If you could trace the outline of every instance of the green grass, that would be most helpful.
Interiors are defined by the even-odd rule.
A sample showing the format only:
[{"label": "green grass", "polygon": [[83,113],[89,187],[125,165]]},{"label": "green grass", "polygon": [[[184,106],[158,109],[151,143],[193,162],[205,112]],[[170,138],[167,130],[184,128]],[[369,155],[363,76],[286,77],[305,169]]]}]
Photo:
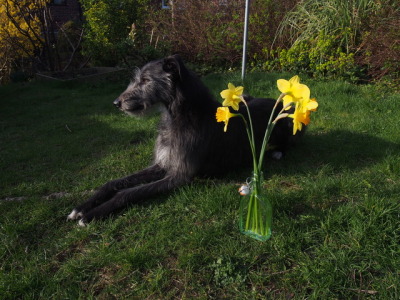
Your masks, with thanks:
[{"label": "green grass", "polygon": [[[320,105],[302,142],[281,161],[267,161],[265,184],[274,208],[273,235],[269,241],[262,243],[240,234],[238,228],[239,196],[236,188],[250,174],[248,169],[223,179],[199,180],[168,195],[160,196],[143,204],[133,206],[119,215],[102,222],[96,222],[85,228],[78,227],[75,222],[66,222],[66,217],[73,207],[87,198],[91,191],[106,181],[123,176],[146,166],[151,160],[158,117],[141,120],[124,116],[112,107],[112,101],[125,88],[124,83],[68,85],[35,83],[0,87],[0,299],[82,299],[93,298],[176,299],[211,298],[247,299],[398,299],[400,295],[400,132],[398,128],[400,95],[371,86],[358,86],[340,82],[319,82],[303,78]],[[277,97],[276,78],[289,78],[289,74],[250,74],[245,83],[245,91],[254,95]],[[240,84],[237,74],[227,75],[211,75],[203,79],[216,95],[225,88],[228,81]]]}]

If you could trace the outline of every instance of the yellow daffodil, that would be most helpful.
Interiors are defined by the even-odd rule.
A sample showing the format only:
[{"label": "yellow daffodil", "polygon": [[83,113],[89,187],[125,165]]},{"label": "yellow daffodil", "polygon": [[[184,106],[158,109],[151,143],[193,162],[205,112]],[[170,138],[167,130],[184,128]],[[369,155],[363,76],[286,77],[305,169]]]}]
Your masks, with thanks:
[{"label": "yellow daffodil", "polygon": [[315,98],[311,98],[313,99],[305,99],[307,100],[300,99],[296,104],[296,108],[293,114],[290,114],[289,117],[293,118],[293,136],[297,131],[302,129],[302,124],[307,125],[309,124],[310,120],[310,112],[312,111],[316,111],[318,104]]},{"label": "yellow daffodil", "polygon": [[[290,114],[289,117],[293,118],[293,135],[295,135],[297,131],[302,129],[302,125],[308,125],[310,121],[310,112],[316,109],[315,103],[317,104],[314,98],[312,102],[315,102],[310,104],[309,101],[300,101],[296,104],[296,108],[293,114]],[[307,109],[307,105],[311,108],[313,109]]]},{"label": "yellow daffodil", "polygon": [[237,115],[230,113],[230,112],[228,107],[218,107],[216,114],[217,123],[218,122],[225,122],[224,133],[225,131],[226,133],[229,120],[231,117],[235,117]]},{"label": "yellow daffodil", "polygon": [[244,100],[241,98],[243,91],[244,88],[241,86],[235,87],[233,84],[229,83],[228,85],[228,89],[224,90],[220,93],[221,96],[224,100],[222,104],[224,106],[231,106],[236,112],[239,108],[239,103]]},{"label": "yellow daffodil", "polygon": [[297,76],[292,77],[289,81],[282,79],[277,80],[277,86],[281,93],[285,93],[286,94],[283,98],[283,105],[285,106],[293,102],[295,103],[302,99],[303,100],[309,100],[310,98],[310,90],[307,85],[301,84],[300,85],[300,80],[299,76],[295,75]]}]

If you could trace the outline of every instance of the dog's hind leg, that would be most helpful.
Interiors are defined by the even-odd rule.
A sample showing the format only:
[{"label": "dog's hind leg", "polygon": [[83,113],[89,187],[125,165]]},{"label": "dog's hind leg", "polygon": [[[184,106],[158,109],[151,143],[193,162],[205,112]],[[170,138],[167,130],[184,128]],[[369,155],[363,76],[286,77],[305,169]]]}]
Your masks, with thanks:
[{"label": "dog's hind leg", "polygon": [[143,170],[126,177],[108,182],[101,187],[97,192],[84,203],[78,206],[68,215],[67,219],[72,220],[79,219],[87,212],[107,201],[111,199],[121,190],[133,187],[140,184],[143,184],[162,179],[166,174],[165,170],[158,165],[153,165]]},{"label": "dog's hind leg", "polygon": [[82,226],[94,219],[101,219],[106,217],[115,212],[127,207],[129,204],[136,203],[159,194],[168,192],[185,184],[190,181],[188,178],[184,179],[177,179],[176,176],[167,176],[157,181],[119,191],[112,199],[107,201],[102,204],[83,214],[81,219],[78,224]]}]

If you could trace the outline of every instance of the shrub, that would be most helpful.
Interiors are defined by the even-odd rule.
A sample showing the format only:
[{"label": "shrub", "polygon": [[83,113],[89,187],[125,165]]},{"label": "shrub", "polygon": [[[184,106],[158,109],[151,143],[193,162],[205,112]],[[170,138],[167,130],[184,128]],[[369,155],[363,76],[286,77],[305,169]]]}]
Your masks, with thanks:
[{"label": "shrub", "polygon": [[296,73],[306,73],[311,76],[317,77],[338,78],[338,77],[354,81],[359,78],[361,69],[356,65],[353,53],[347,53],[343,51],[335,37],[320,33],[317,38],[309,41],[301,41],[295,44],[290,49],[279,49],[270,51],[269,55],[270,59],[264,62],[261,68],[265,70],[273,70],[290,71]]},{"label": "shrub", "polygon": [[[86,21],[85,26],[86,33],[83,48],[84,53],[92,58],[93,62],[107,66],[114,66],[126,58],[129,53],[135,51],[136,42],[142,38],[143,27],[141,27],[146,17],[146,6],[149,1],[145,0],[111,0],[107,1],[103,0],[81,0]],[[135,41],[128,35],[134,30]]]},{"label": "shrub", "polygon": [[46,2],[41,0],[32,1],[20,0],[22,1],[7,0],[0,3],[0,82],[7,82],[11,73],[17,66],[22,70],[30,65],[36,52],[38,52],[43,45],[44,41],[41,35],[42,23],[40,17],[41,12],[45,9]]},{"label": "shrub", "polygon": [[[178,52],[187,57],[193,62],[214,69],[235,67],[241,63],[242,53],[244,18],[245,5],[243,0],[223,1],[176,0],[170,10],[161,10],[155,8],[148,26],[163,41],[168,40],[171,52]],[[299,1],[297,0],[253,0],[251,4],[249,31],[249,46],[248,53],[249,57],[265,58],[262,54],[262,49],[271,44],[280,19],[290,9]]]},{"label": "shrub", "polygon": [[363,64],[367,66],[368,73],[372,78],[377,79],[385,78],[396,81],[400,86],[400,30],[400,8],[397,1],[386,1],[381,10],[377,15],[372,18],[370,25],[364,33],[360,47],[360,52],[357,61],[359,64]]},{"label": "shrub", "polygon": [[156,18],[151,25],[157,35],[170,42],[171,48],[171,52],[178,52],[187,57],[190,57],[191,61],[198,63],[207,63],[211,65],[232,64],[240,60],[243,19],[242,5],[242,1],[237,0],[231,1],[226,5],[220,5],[218,1],[190,1],[175,1],[170,10],[157,11]]},{"label": "shrub", "polygon": [[[377,70],[384,70],[396,74],[395,70],[398,66],[398,42],[399,38],[398,27],[398,13],[399,9],[395,2],[390,0],[385,2],[370,0],[306,0],[300,2],[293,10],[286,14],[279,26],[273,46],[262,50],[266,59],[261,63],[256,56],[252,66],[269,70],[274,69],[308,73],[316,77],[338,77],[353,81],[366,78],[367,74],[376,76]],[[370,73],[365,72],[368,68]]]}]

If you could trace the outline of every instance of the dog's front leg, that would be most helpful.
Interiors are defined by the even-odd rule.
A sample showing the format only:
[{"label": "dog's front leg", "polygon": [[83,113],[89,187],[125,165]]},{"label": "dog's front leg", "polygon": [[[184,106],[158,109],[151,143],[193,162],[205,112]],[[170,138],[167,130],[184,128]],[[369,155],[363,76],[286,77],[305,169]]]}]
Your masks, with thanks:
[{"label": "dog's front leg", "polygon": [[178,179],[171,176],[167,176],[162,179],[151,183],[150,183],[123,190],[119,192],[111,199],[96,207],[84,214],[78,224],[82,226],[94,219],[101,219],[106,217],[115,212],[127,207],[128,205],[133,203],[137,203],[146,199],[159,194],[168,192],[174,189],[187,183],[190,179]]},{"label": "dog's front leg", "polygon": [[67,219],[72,220],[79,219],[87,212],[107,201],[111,199],[121,190],[133,187],[137,185],[147,183],[158,180],[164,177],[166,172],[158,165],[153,165],[143,170],[126,177],[108,182],[101,187],[96,193],[85,202],[77,207],[68,215]]}]

